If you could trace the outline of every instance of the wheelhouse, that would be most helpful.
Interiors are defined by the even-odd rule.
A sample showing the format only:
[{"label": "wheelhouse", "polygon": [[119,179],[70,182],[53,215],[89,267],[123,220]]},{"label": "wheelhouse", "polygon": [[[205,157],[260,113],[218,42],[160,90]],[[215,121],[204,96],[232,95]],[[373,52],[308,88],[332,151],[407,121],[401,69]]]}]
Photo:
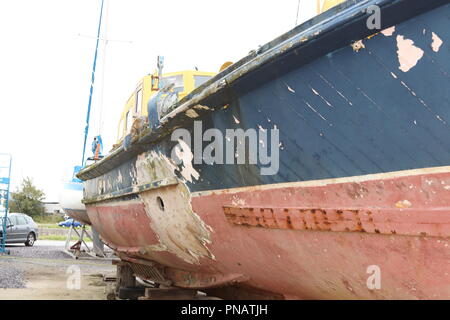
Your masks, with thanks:
[{"label": "wheelhouse", "polygon": [[[120,143],[126,135],[130,133],[133,123],[134,118],[143,116],[147,118],[148,114],[147,105],[152,96],[158,92],[160,86],[158,77],[153,74],[151,74],[142,78],[137,85],[135,90],[128,99],[121,115],[119,122],[117,143]],[[174,84],[172,91],[176,93],[178,97],[178,101],[182,99],[192,91],[216,75],[216,73],[188,70],[190,71],[183,71],[163,74],[162,81],[162,86],[169,84]]]}]

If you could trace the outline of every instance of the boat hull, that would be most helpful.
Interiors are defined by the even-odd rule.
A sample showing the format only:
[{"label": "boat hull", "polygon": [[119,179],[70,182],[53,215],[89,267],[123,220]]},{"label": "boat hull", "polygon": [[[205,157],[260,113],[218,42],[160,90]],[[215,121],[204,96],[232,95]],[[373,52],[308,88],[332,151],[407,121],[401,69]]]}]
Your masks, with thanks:
[{"label": "boat hull", "polygon": [[[341,38],[354,36],[358,26],[365,28],[365,20],[340,24],[327,33],[324,26],[300,38],[298,48],[287,40],[274,48],[279,55],[229,84],[224,94],[210,94],[187,112],[176,114],[162,126],[183,127],[194,137],[216,128],[226,137],[226,129],[260,130],[258,134],[279,128],[279,143],[269,148],[271,152],[279,148],[279,162],[274,174],[264,175],[260,172],[268,164],[207,164],[199,161],[195,146],[178,168],[172,161],[172,151],[179,142],[165,133],[153,139],[156,130],[126,151],[117,152],[77,175],[85,181],[84,200],[89,218],[104,240],[124,261],[129,261],[137,275],[159,282],[186,288],[210,289],[227,286],[258,291],[261,297],[309,299],[450,299],[450,144],[448,140],[450,117],[449,71],[450,51],[443,45],[437,47],[435,34],[445,43],[450,37],[448,29],[450,6],[441,1],[438,9],[424,10],[425,2],[415,1],[386,1],[385,20],[400,16],[403,20],[390,29],[366,39],[364,32],[358,31],[363,46],[339,45]],[[340,46],[321,55],[316,50]],[[405,7],[414,12],[415,16],[406,18]],[[264,54],[249,62],[263,60]]]},{"label": "boat hull", "polygon": [[83,185],[81,182],[72,181],[64,183],[63,187],[59,196],[59,202],[65,213],[67,213],[71,218],[84,224],[90,225],[91,223],[85,207],[82,202],[83,196]]},{"label": "boat hull", "polygon": [[[87,206],[92,225],[99,226],[103,240],[122,254],[144,260],[157,262],[167,268],[166,273],[176,286],[191,288],[210,288],[226,284],[240,283],[280,294],[285,298],[320,299],[448,299],[450,295],[450,200],[450,167],[425,170],[330,180],[215,191],[192,194],[192,208],[202,222],[211,228],[210,241],[205,250],[198,249],[187,240],[201,238],[201,226],[189,228],[198,231],[186,236],[176,223],[163,230],[154,222],[159,216],[151,212],[142,199],[152,199],[165,193],[158,190],[158,195],[151,191],[141,194],[139,199],[112,202]],[[373,266],[380,269],[382,287],[372,290],[367,286]],[[166,203],[164,215],[177,211]],[[160,248],[160,239],[166,239],[165,248]],[[186,277],[186,274],[202,274],[202,277]],[[223,284],[219,275],[230,277]],[[185,227],[186,220],[178,219],[178,223]],[[191,257],[184,252],[196,252]]]}]

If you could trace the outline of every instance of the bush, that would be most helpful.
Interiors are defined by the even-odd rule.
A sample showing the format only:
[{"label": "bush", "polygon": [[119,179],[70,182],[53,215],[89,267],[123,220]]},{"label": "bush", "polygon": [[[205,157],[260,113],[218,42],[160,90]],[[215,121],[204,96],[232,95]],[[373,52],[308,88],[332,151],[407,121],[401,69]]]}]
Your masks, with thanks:
[{"label": "bush", "polygon": [[45,211],[44,206],[41,204],[45,197],[45,193],[41,190],[35,187],[31,178],[27,177],[22,181],[21,186],[16,191],[11,193],[11,200],[9,204],[10,212],[24,213],[30,216],[35,217],[44,215]]}]

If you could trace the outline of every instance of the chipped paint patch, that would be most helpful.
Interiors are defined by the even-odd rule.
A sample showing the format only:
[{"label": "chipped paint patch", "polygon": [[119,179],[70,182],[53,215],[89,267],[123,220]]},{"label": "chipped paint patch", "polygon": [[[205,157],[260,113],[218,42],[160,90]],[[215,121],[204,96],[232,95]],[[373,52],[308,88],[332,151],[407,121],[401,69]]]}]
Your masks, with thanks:
[{"label": "chipped paint patch", "polygon": [[333,107],[331,103],[321,95],[318,91],[311,87],[310,87],[313,93],[321,98],[329,107]]},{"label": "chipped paint patch", "polygon": [[352,47],[355,52],[359,52],[361,49],[365,48],[365,46],[362,40],[360,40],[355,42],[351,45]]},{"label": "chipped paint patch", "polygon": [[176,178],[175,172],[178,168],[175,163],[164,155],[158,153],[154,151],[150,151],[152,152],[139,154],[136,163],[136,176],[138,184],[145,184],[154,181],[162,180],[166,178],[172,177]]},{"label": "chipped paint patch", "polygon": [[202,105],[198,104],[199,105],[195,105],[194,108],[198,110],[210,110],[212,109],[207,106]]},{"label": "chipped paint patch", "polygon": [[199,117],[199,115],[195,110],[191,109],[190,109],[186,111],[186,115],[191,118],[195,118]]},{"label": "chipped paint patch", "polygon": [[410,201],[406,200],[401,200],[403,201],[399,201],[394,205],[398,208],[409,208],[413,205],[412,204]]},{"label": "chipped paint patch", "polygon": [[295,90],[290,87],[290,86],[286,84],[287,89],[292,93],[295,93]]},{"label": "chipped paint patch", "polygon": [[186,181],[193,182],[193,178],[198,181],[200,175],[199,174],[193,167],[192,162],[194,157],[192,152],[189,146],[181,139],[179,139],[178,142],[181,148],[176,148],[175,151],[176,156],[182,161],[182,167],[180,173]]},{"label": "chipped paint patch", "polygon": [[432,45],[431,45],[434,52],[439,52],[441,45],[442,47],[443,42],[442,40],[436,33],[432,32],[432,41],[433,39]]},{"label": "chipped paint patch", "polygon": [[233,118],[236,124],[240,124],[240,122],[233,114]]},{"label": "chipped paint patch", "polygon": [[396,28],[397,27],[393,26],[392,27],[384,29],[385,30],[381,31],[382,34],[387,37],[392,36],[395,32]]},{"label": "chipped paint patch", "polygon": [[236,195],[235,194],[232,198],[232,205],[235,206],[246,206],[247,204],[245,200],[246,199],[243,199]]},{"label": "chipped paint patch", "polygon": [[120,170],[118,172],[117,182],[120,183],[124,182],[123,181],[123,177]]},{"label": "chipped paint patch", "polygon": [[418,61],[423,57],[424,51],[418,47],[414,45],[414,41],[409,39],[405,39],[404,36],[398,35],[396,41],[397,39],[397,44],[398,50],[397,52],[400,65],[398,68],[404,72],[407,72],[417,65]]},{"label": "chipped paint patch", "polygon": [[308,107],[323,120],[327,122],[327,119],[314,108],[307,102],[305,102]]},{"label": "chipped paint patch", "polygon": [[[152,252],[167,251],[175,255],[185,261],[192,264],[198,264],[201,258],[207,258],[214,259],[214,257],[207,247],[207,244],[211,243],[210,236],[212,228],[205,224],[197,214],[193,210],[191,204],[191,195],[189,189],[181,180],[178,184],[154,189],[139,193],[139,197],[145,206],[146,212],[151,219],[151,223],[150,227],[155,234],[159,241],[158,245],[147,246],[140,248],[140,253],[151,257]],[[176,178],[175,171],[177,168],[173,161],[165,156],[152,151],[152,152],[139,155],[136,163],[138,175],[138,184],[145,184],[151,181],[172,178]]]}]

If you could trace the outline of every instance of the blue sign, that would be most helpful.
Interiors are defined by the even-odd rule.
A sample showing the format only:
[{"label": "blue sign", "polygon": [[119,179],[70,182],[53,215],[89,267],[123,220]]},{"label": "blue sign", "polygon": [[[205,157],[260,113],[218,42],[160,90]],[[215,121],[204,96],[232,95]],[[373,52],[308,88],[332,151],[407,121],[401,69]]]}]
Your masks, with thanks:
[{"label": "blue sign", "polygon": [[0,184],[9,184],[10,179],[6,177],[0,177]]}]

